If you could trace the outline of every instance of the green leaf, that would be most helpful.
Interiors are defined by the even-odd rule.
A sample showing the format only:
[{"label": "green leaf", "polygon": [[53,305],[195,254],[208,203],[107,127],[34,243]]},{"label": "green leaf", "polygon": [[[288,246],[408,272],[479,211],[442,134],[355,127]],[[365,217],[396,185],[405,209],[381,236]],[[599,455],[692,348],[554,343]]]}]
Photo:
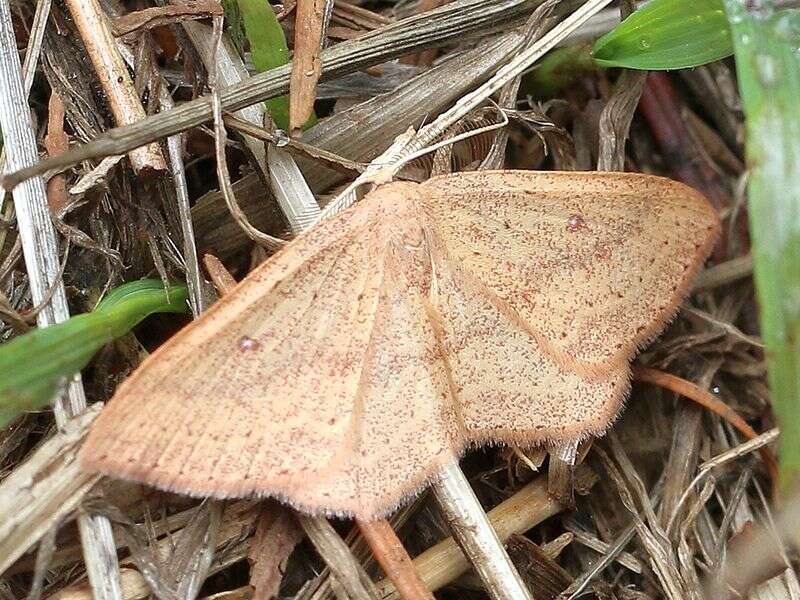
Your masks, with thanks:
[{"label": "green leaf", "polygon": [[[241,51],[241,37],[242,31],[248,40],[253,66],[260,73],[289,63],[289,52],[284,32],[274,12],[266,0],[227,0],[226,4],[234,6],[226,6],[226,16],[229,20],[229,32],[234,42]],[[269,100],[265,103],[275,124],[282,129],[289,129],[289,103],[288,96],[282,96]],[[316,123],[316,117],[312,114],[305,126],[309,127]]]},{"label": "green leaf", "polygon": [[176,284],[165,290],[160,280],[142,280],[123,285],[110,292],[93,312],[73,317],[60,324],[26,333],[0,346],[0,429],[22,412],[43,407],[51,400],[60,381],[83,368],[97,351],[110,341],[125,334],[144,318],[155,313],[184,313],[188,311],[186,286]]},{"label": "green leaf", "polygon": [[738,81],[746,118],[748,179],[748,208],[756,289],[760,312],[762,334],[767,347],[768,374],[773,406],[781,429],[780,446],[781,479],[784,486],[797,486],[800,481],[800,366],[800,112],[796,109],[800,91],[800,18],[796,10],[774,10],[768,0],[755,13],[748,12],[742,0],[724,0],[733,35]]},{"label": "green leaf", "polygon": [[597,63],[609,67],[624,67],[634,69],[661,70],[693,67],[721,59],[733,53],[730,31],[722,0],[653,0],[632,14],[613,30],[597,40],[593,48],[593,54]]}]

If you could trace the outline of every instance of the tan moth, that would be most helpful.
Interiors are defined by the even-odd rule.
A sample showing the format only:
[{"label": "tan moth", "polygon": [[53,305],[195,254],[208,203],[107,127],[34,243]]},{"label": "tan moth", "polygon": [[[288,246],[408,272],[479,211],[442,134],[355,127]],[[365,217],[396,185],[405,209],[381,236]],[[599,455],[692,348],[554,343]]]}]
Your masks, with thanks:
[{"label": "tan moth", "polygon": [[529,445],[602,433],[616,417],[629,387],[630,361],[639,347],[655,336],[673,315],[714,243],[719,221],[706,199],[688,187],[662,178],[634,174],[501,171],[452,174],[419,184],[398,182],[379,187],[353,207],[322,222],[249,274],[232,292],[151,355],[119,389],[96,422],[80,456],[87,469],[192,495],[217,497],[274,496],[304,511],[354,515],[368,520],[389,512],[471,444],[506,443]]}]

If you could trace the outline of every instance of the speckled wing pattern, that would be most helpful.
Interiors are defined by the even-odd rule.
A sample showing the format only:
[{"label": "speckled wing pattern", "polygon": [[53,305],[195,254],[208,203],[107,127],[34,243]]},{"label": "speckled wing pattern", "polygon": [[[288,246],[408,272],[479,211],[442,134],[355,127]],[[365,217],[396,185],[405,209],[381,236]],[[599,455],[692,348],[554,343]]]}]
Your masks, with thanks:
[{"label": "speckled wing pattern", "polygon": [[192,495],[217,497],[274,496],[306,511],[374,517],[392,510],[471,444],[490,442],[540,443],[602,432],[616,415],[629,385],[629,361],[639,346],[658,333],[676,309],[712,245],[718,226],[714,212],[700,195],[681,184],[642,175],[502,171],[471,173],[436,178],[422,184],[392,183],[373,191],[354,207],[323,222],[252,272],[237,288],[149,357],[122,386],[97,420],[80,456],[86,468]]}]

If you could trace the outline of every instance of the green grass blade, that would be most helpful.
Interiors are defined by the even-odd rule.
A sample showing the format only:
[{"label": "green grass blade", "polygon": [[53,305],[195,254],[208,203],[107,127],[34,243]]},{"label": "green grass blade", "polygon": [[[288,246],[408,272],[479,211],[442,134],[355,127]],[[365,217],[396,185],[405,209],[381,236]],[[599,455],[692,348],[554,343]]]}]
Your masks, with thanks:
[{"label": "green grass blade", "polygon": [[608,67],[624,67],[634,69],[661,70],[694,67],[732,55],[733,49],[729,28],[722,0],[653,0],[632,14],[613,30],[597,40],[593,47],[593,54],[598,64]]},{"label": "green grass blade", "polygon": [[93,312],[73,317],[63,323],[24,334],[0,346],[0,429],[23,411],[44,407],[50,400],[60,381],[83,368],[102,346],[126,333],[143,319],[154,313],[184,313],[188,311],[186,286],[175,284],[167,292],[159,280],[143,280],[122,285],[111,292]]},{"label": "green grass blade", "polygon": [[748,199],[755,281],[760,310],[762,334],[766,343],[769,378],[773,405],[782,431],[780,442],[780,465],[783,484],[794,486],[800,483],[800,381],[800,113],[797,108],[800,95],[800,20],[796,10],[771,10],[768,0],[756,13],[749,13],[741,0],[724,0],[733,33],[738,80],[746,118],[747,156],[749,168]]},{"label": "green grass blade", "polygon": [[[242,35],[246,37],[249,44],[253,66],[260,73],[287,64],[289,60],[289,52],[284,32],[273,10],[265,0],[226,0],[225,9],[229,24],[229,31],[236,45],[241,51]],[[265,103],[276,126],[282,129],[289,129],[289,106],[288,95],[270,99]],[[310,127],[317,121],[313,113],[304,127]]]}]

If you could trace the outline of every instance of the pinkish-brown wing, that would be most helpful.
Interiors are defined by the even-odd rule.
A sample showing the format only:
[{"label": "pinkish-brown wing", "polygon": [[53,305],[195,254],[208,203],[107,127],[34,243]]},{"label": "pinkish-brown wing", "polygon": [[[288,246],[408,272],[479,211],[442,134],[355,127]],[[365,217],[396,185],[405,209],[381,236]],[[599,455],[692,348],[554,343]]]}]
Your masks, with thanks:
[{"label": "pinkish-brown wing", "polygon": [[532,330],[502,302],[486,291],[484,285],[466,272],[444,251],[434,251],[433,261],[437,287],[430,299],[441,350],[446,359],[464,439],[472,443],[511,443],[528,446],[556,440],[570,440],[604,432],[618,413],[629,387],[628,365],[598,370],[575,360],[566,360],[543,336]]},{"label": "pinkish-brown wing", "polygon": [[317,227],[251,273],[239,286],[148,358],[120,387],[95,424],[80,458],[92,470],[194,495],[225,497],[256,493],[288,496],[303,481],[312,480],[349,453],[354,428],[353,397],[361,376],[361,366],[370,335],[383,271],[369,234],[375,214],[369,210],[350,210]]},{"label": "pinkish-brown wing", "polygon": [[386,511],[419,487],[443,461],[453,460],[458,448],[446,374],[423,304],[430,273],[415,185],[393,183],[368,196],[353,209],[326,221],[249,275],[238,287],[147,359],[120,388],[96,422],[80,456],[84,466],[104,473],[194,495],[221,497],[264,495],[276,496],[310,512],[349,513],[367,518]]},{"label": "pinkish-brown wing", "polygon": [[659,177],[620,173],[599,173],[502,171],[465,173],[436,178],[422,184],[420,192],[451,262],[496,302],[501,304],[526,327],[545,342],[550,353],[565,363],[578,361],[599,372],[628,362],[639,346],[650,340],[674,314],[691,281],[711,249],[718,229],[718,218],[704,197],[685,185]]}]

